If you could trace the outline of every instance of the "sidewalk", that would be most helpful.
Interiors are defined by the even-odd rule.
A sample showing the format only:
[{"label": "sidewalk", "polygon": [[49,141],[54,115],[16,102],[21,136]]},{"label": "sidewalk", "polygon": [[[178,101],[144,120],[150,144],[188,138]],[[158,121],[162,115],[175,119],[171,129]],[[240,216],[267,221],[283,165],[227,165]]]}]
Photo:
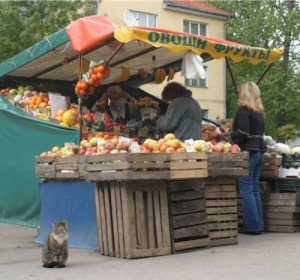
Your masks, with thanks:
[{"label": "sidewalk", "polygon": [[0,280],[37,279],[50,280],[93,280],[97,279],[104,280],[149,280],[196,280],[200,279],[213,280],[300,280],[300,233],[266,233],[260,236],[239,235],[239,244],[235,245],[216,247],[208,249],[201,249],[173,255],[130,260],[103,256],[97,251],[69,248],[69,260],[65,269],[47,269],[42,267],[41,256],[42,246],[34,242],[37,234],[36,229],[8,224],[0,223]]}]

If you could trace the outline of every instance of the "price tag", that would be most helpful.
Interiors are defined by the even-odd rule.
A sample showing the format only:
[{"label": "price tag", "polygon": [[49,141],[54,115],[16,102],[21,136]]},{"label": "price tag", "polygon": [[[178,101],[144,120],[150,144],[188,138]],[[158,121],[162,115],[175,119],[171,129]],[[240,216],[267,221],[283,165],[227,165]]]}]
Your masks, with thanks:
[{"label": "price tag", "polygon": [[187,145],[185,148],[186,152],[195,152],[195,150],[193,146]]},{"label": "price tag", "polygon": [[130,147],[131,153],[140,153],[140,147],[138,143],[139,142],[131,142]]},{"label": "price tag", "polygon": [[129,144],[130,142],[130,138],[125,137],[123,136],[119,136],[119,140],[118,138],[119,142],[124,141],[128,142]]},{"label": "price tag", "polygon": [[97,145],[98,147],[103,146],[106,142],[107,141],[103,138],[97,138]]}]

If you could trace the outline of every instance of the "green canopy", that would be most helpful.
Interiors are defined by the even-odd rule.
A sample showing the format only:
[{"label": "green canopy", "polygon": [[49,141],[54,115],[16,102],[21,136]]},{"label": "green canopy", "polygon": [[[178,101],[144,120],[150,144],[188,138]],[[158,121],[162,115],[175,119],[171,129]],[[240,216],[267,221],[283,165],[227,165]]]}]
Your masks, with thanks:
[{"label": "green canopy", "polygon": [[12,105],[7,99],[0,95],[0,149],[1,153],[0,160],[0,218],[0,222],[12,223],[35,227],[39,225],[40,204],[38,184],[39,180],[35,175],[35,156],[45,151],[49,150],[54,146],[63,146],[65,142],[79,142],[79,136],[78,130],[68,128],[45,121],[39,120],[30,116],[18,108]]}]

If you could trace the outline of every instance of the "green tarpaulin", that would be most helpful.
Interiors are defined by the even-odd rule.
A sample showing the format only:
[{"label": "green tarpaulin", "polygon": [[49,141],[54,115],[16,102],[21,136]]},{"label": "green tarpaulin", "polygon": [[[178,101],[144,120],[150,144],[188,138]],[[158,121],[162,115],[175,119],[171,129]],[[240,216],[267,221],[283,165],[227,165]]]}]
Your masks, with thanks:
[{"label": "green tarpaulin", "polygon": [[38,186],[39,180],[35,175],[35,156],[45,151],[49,150],[54,146],[63,146],[65,142],[79,142],[79,134],[77,130],[68,128],[48,122],[37,119],[28,115],[20,109],[13,106],[10,102],[0,95],[0,192],[0,222],[4,222],[18,224],[33,227],[39,226],[40,205],[39,192]]}]

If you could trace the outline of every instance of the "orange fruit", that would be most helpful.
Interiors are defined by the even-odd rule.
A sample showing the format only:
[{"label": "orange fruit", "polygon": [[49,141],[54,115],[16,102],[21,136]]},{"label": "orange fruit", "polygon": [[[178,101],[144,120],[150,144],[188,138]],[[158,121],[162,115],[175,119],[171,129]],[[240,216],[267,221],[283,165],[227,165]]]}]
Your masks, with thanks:
[{"label": "orange fruit", "polygon": [[98,73],[102,73],[102,75],[105,71],[105,66],[104,65],[100,65],[98,66],[97,67],[97,71]]}]

